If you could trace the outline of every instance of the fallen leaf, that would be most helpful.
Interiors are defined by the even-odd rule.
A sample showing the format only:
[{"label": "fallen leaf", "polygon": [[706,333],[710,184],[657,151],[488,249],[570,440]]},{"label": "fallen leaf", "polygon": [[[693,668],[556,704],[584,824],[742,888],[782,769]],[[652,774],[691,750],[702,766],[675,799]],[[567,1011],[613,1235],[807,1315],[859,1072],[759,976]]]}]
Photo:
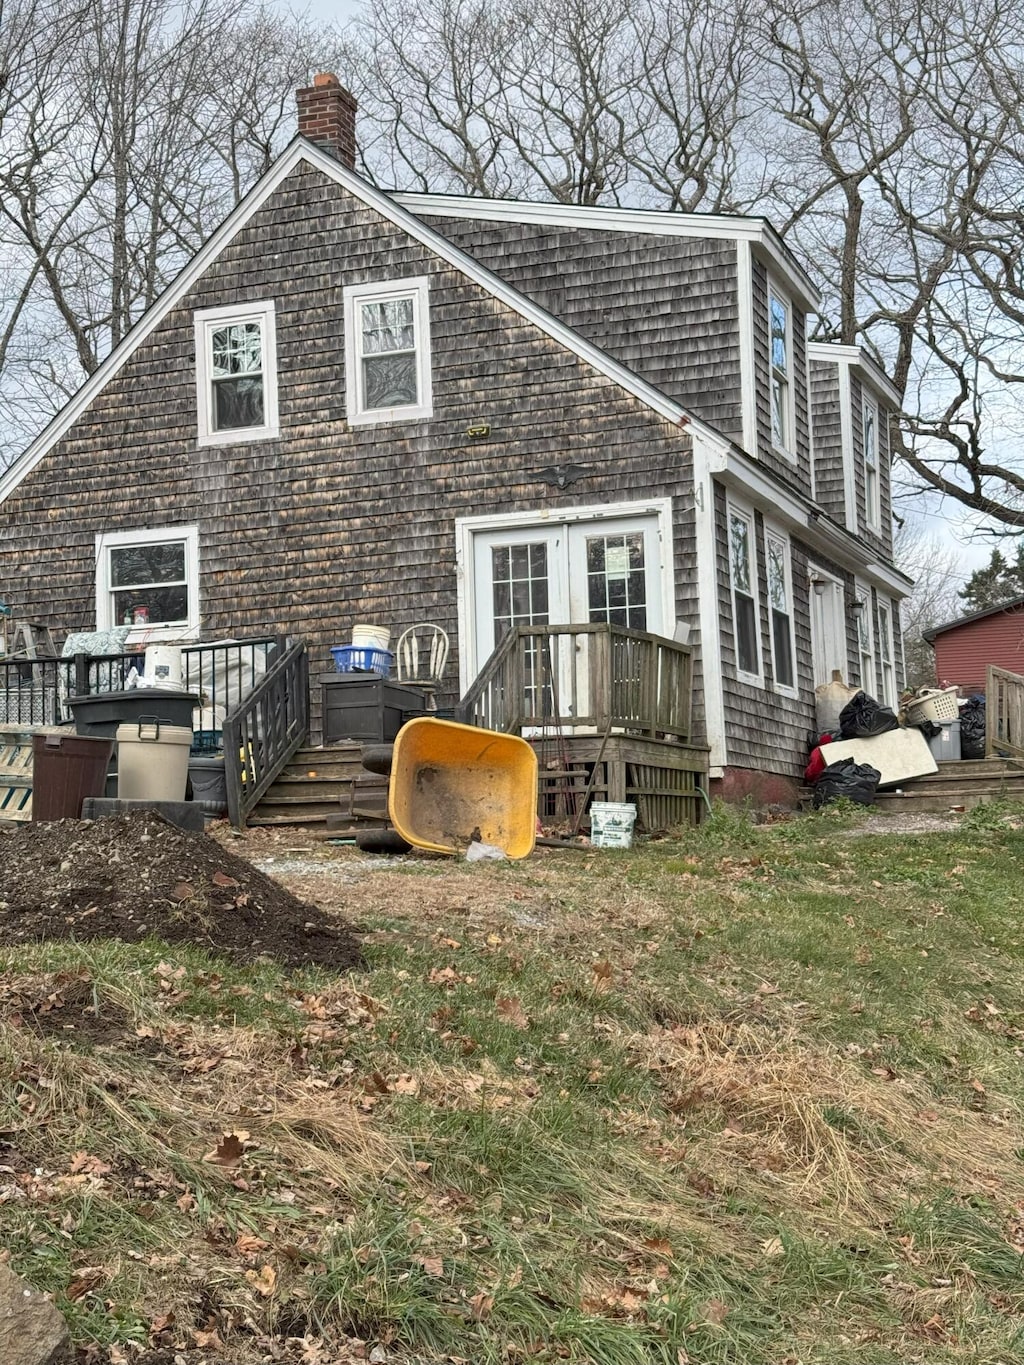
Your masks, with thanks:
[{"label": "fallen leaf", "polygon": [[653,1253],[671,1258],[673,1255],[673,1249],[670,1243],[666,1239],[660,1238],[645,1238],[643,1242],[644,1247]]},{"label": "fallen leaf", "polygon": [[501,997],[496,1000],[497,1012],[502,1021],[518,1029],[525,1030],[529,1028],[531,1022],[522,1007],[520,1000],[515,997]]},{"label": "fallen leaf", "polygon": [[414,1219],[409,1221],[406,1228],[406,1234],[410,1241],[418,1240],[425,1235],[425,1230],[423,1224],[418,1220]]},{"label": "fallen leaf", "polygon": [[701,1313],[703,1320],[717,1326],[723,1324],[730,1310],[724,1302],[715,1298],[711,1298],[703,1306]]},{"label": "fallen leaf", "polygon": [[71,1281],[65,1290],[65,1296],[72,1301],[76,1301],[94,1289],[106,1279],[106,1271],[101,1267],[84,1267],[78,1271],[75,1279]]},{"label": "fallen leaf", "polygon": [[776,1236],[761,1242],[761,1250],[763,1255],[770,1258],[782,1256],[785,1254],[785,1249],[781,1238]]},{"label": "fallen leaf", "polygon": [[214,885],[224,888],[236,888],[241,885],[237,880],[219,871],[217,871],[212,874],[211,880]]},{"label": "fallen leaf", "polygon": [[270,1265],[265,1264],[258,1273],[254,1270],[246,1270],[246,1278],[261,1296],[268,1297],[273,1293],[277,1277],[276,1272]]},{"label": "fallen leaf", "polygon": [[257,1236],[249,1234],[240,1234],[235,1241],[235,1249],[241,1256],[255,1256],[267,1249],[269,1244]]},{"label": "fallen leaf", "polygon": [[600,994],[607,991],[613,983],[613,970],[612,965],[608,960],[590,964],[593,977],[593,989]]},{"label": "fallen leaf", "polygon": [[407,1094],[412,1095],[418,1093],[420,1086],[419,1080],[413,1076],[408,1074],[404,1074],[397,1077],[393,1084],[394,1092],[398,1094]]},{"label": "fallen leaf", "polygon": [[479,1322],[484,1321],[490,1314],[494,1306],[494,1296],[480,1292],[470,1298],[473,1320]]},{"label": "fallen leaf", "polygon": [[181,881],[172,888],[171,896],[174,900],[183,901],[193,899],[195,895],[195,889],[191,884],[185,881]]},{"label": "fallen leaf", "polygon": [[223,1344],[215,1325],[211,1327],[209,1321],[205,1330],[194,1329],[192,1333],[196,1347],[218,1350]]},{"label": "fallen leaf", "polygon": [[152,1319],[149,1325],[149,1333],[150,1337],[154,1337],[172,1327],[176,1320],[174,1312],[168,1312]]},{"label": "fallen leaf", "polygon": [[204,1156],[203,1160],[209,1163],[229,1167],[239,1164],[244,1154],[245,1144],[251,1134],[244,1131],[224,1133],[216,1148]]},{"label": "fallen leaf", "polygon": [[986,1094],[986,1090],[982,1083],[973,1077],[969,1082],[970,1088],[975,1091],[978,1095],[984,1096]]},{"label": "fallen leaf", "polygon": [[421,1267],[427,1275],[433,1278],[442,1278],[444,1273],[443,1260],[440,1256],[428,1256],[426,1257],[417,1257],[413,1258],[415,1263]]},{"label": "fallen leaf", "polygon": [[77,1174],[81,1173],[99,1176],[111,1173],[111,1166],[103,1162],[96,1157],[83,1150],[75,1153],[71,1160],[69,1168],[71,1174]]}]

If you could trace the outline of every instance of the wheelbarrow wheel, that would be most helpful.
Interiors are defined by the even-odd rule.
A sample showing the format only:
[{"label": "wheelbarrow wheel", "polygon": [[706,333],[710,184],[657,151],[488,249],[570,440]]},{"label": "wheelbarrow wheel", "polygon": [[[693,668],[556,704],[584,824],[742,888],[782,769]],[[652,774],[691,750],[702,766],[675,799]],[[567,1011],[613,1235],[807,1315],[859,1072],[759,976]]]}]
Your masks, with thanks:
[{"label": "wheelbarrow wheel", "polygon": [[390,775],[393,760],[394,744],[379,744],[365,747],[362,752],[362,766],[371,773],[386,776]]},{"label": "wheelbarrow wheel", "polygon": [[393,829],[369,829],[365,830],[357,830],[355,835],[357,847],[362,851],[382,855],[399,855],[409,852],[412,846]]}]

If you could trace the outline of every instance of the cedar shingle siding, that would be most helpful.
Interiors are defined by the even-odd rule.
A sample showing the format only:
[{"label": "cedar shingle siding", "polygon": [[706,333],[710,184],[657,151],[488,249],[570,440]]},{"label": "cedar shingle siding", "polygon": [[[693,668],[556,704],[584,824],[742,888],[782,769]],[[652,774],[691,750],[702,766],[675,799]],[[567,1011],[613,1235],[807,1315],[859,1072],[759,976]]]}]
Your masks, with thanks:
[{"label": "cedar shingle siding", "polygon": [[741,440],[741,402],[736,245],[734,241],[579,229],[536,224],[500,223],[423,215],[425,221],[469,254],[696,415],[735,439]]},{"label": "cedar shingle siding", "polygon": [[[48,622],[57,632],[94,627],[96,532],[197,523],[199,529],[202,629],[206,639],[281,630],[307,639],[313,674],[330,666],[329,646],[347,642],[355,620],[382,621],[396,632],[415,621],[436,620],[457,640],[455,517],[672,496],[679,615],[696,626],[691,439],[313,169],[303,165],[287,180],[216,259],[195,289],[171,312],[3,506],[8,537],[0,550],[0,583],[15,611]],[[346,423],[342,287],[415,275],[430,276],[434,418],[350,429]],[[194,310],[270,299],[276,304],[280,439],[196,448]],[[537,479],[538,470],[564,460],[586,465],[590,472],[562,493]],[[490,424],[487,440],[468,439],[468,426]],[[459,683],[454,652],[447,701]]]},{"label": "cedar shingle siding", "polygon": [[810,365],[810,396],[812,411],[813,449],[816,502],[841,525],[846,525],[845,493],[839,389],[840,371],[838,365],[811,360]]}]

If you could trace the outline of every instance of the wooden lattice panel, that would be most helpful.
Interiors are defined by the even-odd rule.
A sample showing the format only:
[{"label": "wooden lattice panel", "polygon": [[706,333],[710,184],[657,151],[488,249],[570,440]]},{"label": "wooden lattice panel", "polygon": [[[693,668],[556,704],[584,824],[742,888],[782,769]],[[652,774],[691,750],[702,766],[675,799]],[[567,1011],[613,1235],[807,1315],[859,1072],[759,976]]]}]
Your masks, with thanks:
[{"label": "wooden lattice panel", "polygon": [[33,731],[0,727],[0,820],[28,821],[31,817],[33,749]]}]

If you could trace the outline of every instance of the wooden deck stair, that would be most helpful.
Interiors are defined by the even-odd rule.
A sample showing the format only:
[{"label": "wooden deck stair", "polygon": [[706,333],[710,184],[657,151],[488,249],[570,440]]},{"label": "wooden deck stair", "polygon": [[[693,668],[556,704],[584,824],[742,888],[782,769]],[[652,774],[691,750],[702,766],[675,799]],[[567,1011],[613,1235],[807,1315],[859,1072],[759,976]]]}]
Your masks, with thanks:
[{"label": "wooden deck stair", "polygon": [[361,763],[361,747],[356,741],[323,748],[304,747],[299,749],[247,819],[250,826],[301,825],[325,826],[327,816],[348,812],[353,779],[366,775]]},{"label": "wooden deck stair", "polygon": [[990,758],[982,760],[939,763],[939,772],[901,783],[900,794],[890,790],[878,792],[875,808],[881,813],[931,813],[942,814],[958,807],[971,809],[985,802],[1002,799],[1024,802],[1024,762],[1010,759]]}]

